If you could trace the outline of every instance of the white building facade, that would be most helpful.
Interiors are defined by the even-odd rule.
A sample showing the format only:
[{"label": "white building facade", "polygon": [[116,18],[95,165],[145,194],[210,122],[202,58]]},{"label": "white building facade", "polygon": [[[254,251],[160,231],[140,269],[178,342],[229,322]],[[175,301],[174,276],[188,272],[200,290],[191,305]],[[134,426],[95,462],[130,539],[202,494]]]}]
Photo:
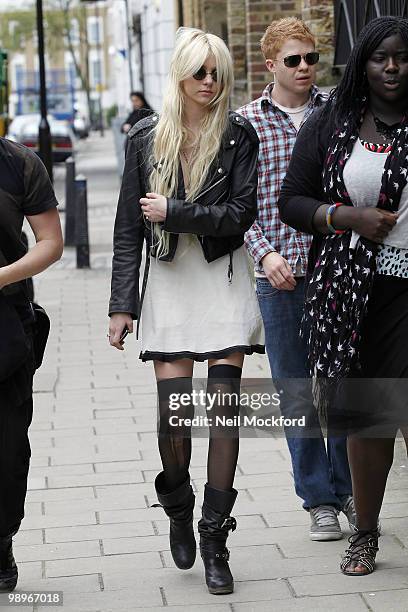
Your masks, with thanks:
[{"label": "white building facade", "polygon": [[[126,115],[130,108],[129,94],[132,89],[142,91],[150,105],[157,111],[161,110],[163,93],[167,78],[171,54],[174,46],[177,17],[176,0],[100,0],[86,5],[87,15],[86,37],[89,46],[86,60],[80,50],[78,23],[72,18],[71,36],[77,60],[83,67],[87,62],[90,85],[90,97],[96,109],[100,103],[104,111],[117,104],[120,116]],[[20,53],[11,54],[10,61],[11,103],[12,115],[22,111],[17,109],[16,76],[19,71],[36,71],[38,67],[37,47],[34,43],[35,31],[29,47]],[[72,56],[67,47],[57,57],[49,58],[46,50],[46,62],[47,72],[51,69],[59,69],[69,74],[74,73]],[[86,107],[86,99],[79,79],[75,79],[75,105],[82,113]],[[3,8],[33,8],[33,0],[0,0],[0,4],[5,3]],[[79,0],[74,0],[72,7],[79,6]]]},{"label": "white building facade", "polygon": [[163,91],[166,84],[171,54],[174,46],[176,26],[175,9],[175,2],[171,0],[128,0],[131,4],[132,19],[134,24],[140,24],[140,35],[135,37],[135,43],[138,47],[139,63],[139,80],[140,88],[144,90],[145,97],[153,108],[157,111],[161,111]]}]

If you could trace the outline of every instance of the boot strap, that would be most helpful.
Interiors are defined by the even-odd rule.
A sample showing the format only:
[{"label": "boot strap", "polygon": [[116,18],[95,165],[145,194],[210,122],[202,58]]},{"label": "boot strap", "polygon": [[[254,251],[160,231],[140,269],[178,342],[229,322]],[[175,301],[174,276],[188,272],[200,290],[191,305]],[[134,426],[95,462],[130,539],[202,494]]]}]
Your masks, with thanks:
[{"label": "boot strap", "polygon": [[204,547],[199,547],[201,548],[200,552],[203,559],[205,558],[209,560],[216,558],[219,559],[223,559],[227,561],[229,560],[230,556],[230,552],[228,548],[224,547],[225,548],[220,548],[217,550],[212,549],[208,549]]},{"label": "boot strap", "polygon": [[165,513],[169,518],[171,522],[175,523],[184,524],[193,520],[193,511],[189,512],[186,516],[184,508],[180,509],[175,512],[167,508],[159,503],[155,503],[148,507],[153,508],[160,508],[164,509]]},{"label": "boot strap", "polygon": [[220,528],[229,530],[233,531],[236,529],[237,523],[235,518],[230,516],[225,518],[220,526]]}]

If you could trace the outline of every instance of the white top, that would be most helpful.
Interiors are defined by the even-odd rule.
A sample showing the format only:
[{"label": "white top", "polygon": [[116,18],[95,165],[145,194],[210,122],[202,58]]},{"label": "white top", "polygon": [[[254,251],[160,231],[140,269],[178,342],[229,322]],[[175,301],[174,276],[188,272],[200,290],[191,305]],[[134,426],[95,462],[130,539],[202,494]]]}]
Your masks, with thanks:
[{"label": "white top", "polygon": [[[378,203],[384,165],[388,154],[372,152],[366,149],[358,138],[350,157],[344,168],[344,183],[354,206],[368,206],[375,207]],[[406,186],[402,192],[398,211],[399,217],[396,225],[384,240],[384,244],[399,248],[408,248],[408,191]],[[350,244],[350,248],[355,248],[360,235],[353,231]]]},{"label": "white top", "polygon": [[286,107],[280,104],[272,97],[274,105],[287,114],[291,119],[297,131],[298,131],[304,118],[307,109],[310,103],[310,99],[308,99],[304,105],[294,108]]}]

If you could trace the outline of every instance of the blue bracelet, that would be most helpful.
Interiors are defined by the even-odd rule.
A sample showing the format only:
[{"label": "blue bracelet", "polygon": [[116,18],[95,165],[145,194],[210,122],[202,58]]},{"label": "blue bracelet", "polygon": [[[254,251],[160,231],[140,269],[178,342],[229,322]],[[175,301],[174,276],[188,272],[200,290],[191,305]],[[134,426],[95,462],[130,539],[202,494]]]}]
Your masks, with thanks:
[{"label": "blue bracelet", "polygon": [[346,230],[343,230],[335,229],[332,224],[332,217],[335,211],[338,207],[344,205],[341,203],[336,203],[331,205],[330,205],[326,211],[326,221],[327,229],[328,227],[330,233],[334,234],[339,235],[343,234]]}]

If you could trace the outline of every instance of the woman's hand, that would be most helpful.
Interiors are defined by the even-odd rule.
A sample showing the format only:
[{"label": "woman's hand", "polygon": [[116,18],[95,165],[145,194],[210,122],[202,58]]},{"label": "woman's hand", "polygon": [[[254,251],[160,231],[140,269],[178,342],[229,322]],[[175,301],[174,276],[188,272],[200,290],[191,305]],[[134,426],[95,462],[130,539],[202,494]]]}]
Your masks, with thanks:
[{"label": "woman's hand", "polygon": [[[348,206],[344,205],[337,208],[333,214],[332,221],[332,225],[337,229],[352,229],[361,236],[377,243],[383,243],[384,240],[396,224],[398,219],[398,213],[392,213],[376,207],[362,207]],[[325,204],[318,208],[313,218],[313,224],[316,230],[324,234],[330,234],[326,221],[326,213],[329,205]]]},{"label": "woman's hand", "polygon": [[161,222],[165,221],[167,214],[167,198],[159,194],[153,193],[147,193],[145,197],[140,199],[140,202],[144,216],[151,222]]},{"label": "woman's hand", "polygon": [[357,207],[354,219],[351,228],[362,236],[376,243],[382,243],[397,223],[398,214],[383,210],[376,207],[371,207],[361,208]]},{"label": "woman's hand", "polygon": [[131,334],[133,331],[133,320],[129,313],[119,313],[119,312],[111,315],[110,319],[108,336],[110,345],[113,346],[119,350],[124,350],[123,343],[120,339],[126,327]]}]

